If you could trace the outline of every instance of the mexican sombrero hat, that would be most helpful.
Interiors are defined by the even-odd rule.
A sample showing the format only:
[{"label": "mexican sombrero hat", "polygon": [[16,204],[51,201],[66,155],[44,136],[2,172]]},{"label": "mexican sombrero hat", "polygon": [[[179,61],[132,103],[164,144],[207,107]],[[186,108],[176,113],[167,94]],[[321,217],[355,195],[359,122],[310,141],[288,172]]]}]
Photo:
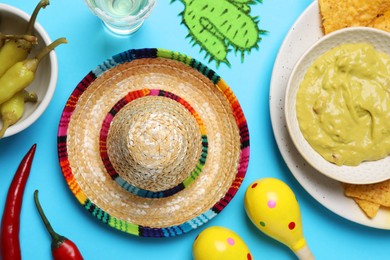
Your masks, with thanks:
[{"label": "mexican sombrero hat", "polygon": [[58,149],[60,166],[71,191],[86,210],[99,220],[116,229],[139,236],[156,237],[170,237],[185,233],[207,222],[221,212],[233,198],[240,186],[246,173],[249,159],[249,137],[247,123],[240,105],[232,91],[216,73],[199,62],[183,54],[159,49],[140,49],[123,52],[107,60],[85,76],[70,96],[62,113],[58,133]]}]

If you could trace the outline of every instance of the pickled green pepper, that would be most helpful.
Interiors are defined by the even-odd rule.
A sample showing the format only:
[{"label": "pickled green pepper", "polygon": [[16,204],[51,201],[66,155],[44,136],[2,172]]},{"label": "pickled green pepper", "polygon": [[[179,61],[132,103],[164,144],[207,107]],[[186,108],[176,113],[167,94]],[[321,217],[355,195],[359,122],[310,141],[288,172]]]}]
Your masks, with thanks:
[{"label": "pickled green pepper", "polygon": [[0,113],[2,120],[3,125],[0,131],[0,138],[4,137],[5,132],[8,128],[10,126],[18,122],[23,115],[24,112],[25,102],[37,102],[37,97],[36,93],[30,93],[26,90],[22,90],[14,95],[12,98],[0,105]]},{"label": "pickled green pepper", "polygon": [[53,42],[49,45],[42,49],[34,58],[30,58],[23,61],[18,62],[6,71],[6,72],[0,79],[0,104],[1,104],[10,99],[18,92],[22,90],[32,83],[35,77],[35,73],[40,62],[47,54],[60,44],[67,43],[66,38],[59,38]]},{"label": "pickled green pepper", "polygon": [[[16,63],[23,60],[27,58],[28,55],[31,51],[33,43],[24,39],[17,39],[13,40],[8,40],[0,50],[0,77],[12,66]],[[26,35],[34,35],[34,27],[36,19],[40,9],[45,7],[49,4],[49,0],[41,0],[37,5],[32,15],[31,16],[25,32]]]}]

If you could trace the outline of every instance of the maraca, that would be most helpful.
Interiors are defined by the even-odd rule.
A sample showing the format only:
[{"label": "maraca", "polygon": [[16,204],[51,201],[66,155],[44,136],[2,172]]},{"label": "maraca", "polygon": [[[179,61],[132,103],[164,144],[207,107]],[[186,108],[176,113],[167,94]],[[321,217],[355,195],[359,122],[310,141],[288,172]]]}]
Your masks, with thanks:
[{"label": "maraca", "polygon": [[289,186],[280,180],[273,178],[264,178],[254,182],[247,188],[245,196],[245,208],[248,216],[255,226],[267,235],[277,240],[286,245],[296,254],[299,259],[314,259],[314,258],[304,238],[303,234],[301,216],[299,206],[296,198]]},{"label": "maraca", "polygon": [[241,238],[241,237],[231,230],[227,228],[218,226],[212,226],[202,231],[196,238],[193,245],[193,260],[253,260],[253,257],[244,241]]}]

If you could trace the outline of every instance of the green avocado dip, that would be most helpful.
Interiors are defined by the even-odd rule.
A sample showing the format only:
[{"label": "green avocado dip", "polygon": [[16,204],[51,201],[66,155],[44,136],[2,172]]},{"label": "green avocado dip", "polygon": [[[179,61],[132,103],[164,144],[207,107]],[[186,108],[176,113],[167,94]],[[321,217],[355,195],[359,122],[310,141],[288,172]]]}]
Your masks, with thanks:
[{"label": "green avocado dip", "polygon": [[296,104],[297,117],[301,131],[309,144],[325,159],[337,165],[344,165],[355,166],[364,161],[380,160],[390,154],[390,56],[375,49],[372,45],[365,43],[351,43],[338,46],[325,53],[313,62],[306,73],[297,93]]}]

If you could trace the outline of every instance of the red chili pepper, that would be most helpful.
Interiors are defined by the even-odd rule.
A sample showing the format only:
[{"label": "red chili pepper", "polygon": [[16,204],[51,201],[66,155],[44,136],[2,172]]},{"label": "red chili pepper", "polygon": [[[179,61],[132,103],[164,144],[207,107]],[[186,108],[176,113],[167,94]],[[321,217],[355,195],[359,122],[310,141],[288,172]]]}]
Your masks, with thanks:
[{"label": "red chili pepper", "polygon": [[30,171],[36,148],[36,144],[34,144],[21,161],[9,189],[2,218],[1,229],[0,255],[2,260],[21,260],[21,253],[19,237],[20,225],[20,215],[22,204],[24,191]]},{"label": "red chili pepper", "polygon": [[38,190],[35,190],[34,195],[34,200],[39,213],[52,239],[51,247],[53,258],[56,260],[84,260],[79,250],[75,244],[70,240],[63,236],[62,236],[55,232],[50,223],[46,217],[43,211],[38,198]]}]

